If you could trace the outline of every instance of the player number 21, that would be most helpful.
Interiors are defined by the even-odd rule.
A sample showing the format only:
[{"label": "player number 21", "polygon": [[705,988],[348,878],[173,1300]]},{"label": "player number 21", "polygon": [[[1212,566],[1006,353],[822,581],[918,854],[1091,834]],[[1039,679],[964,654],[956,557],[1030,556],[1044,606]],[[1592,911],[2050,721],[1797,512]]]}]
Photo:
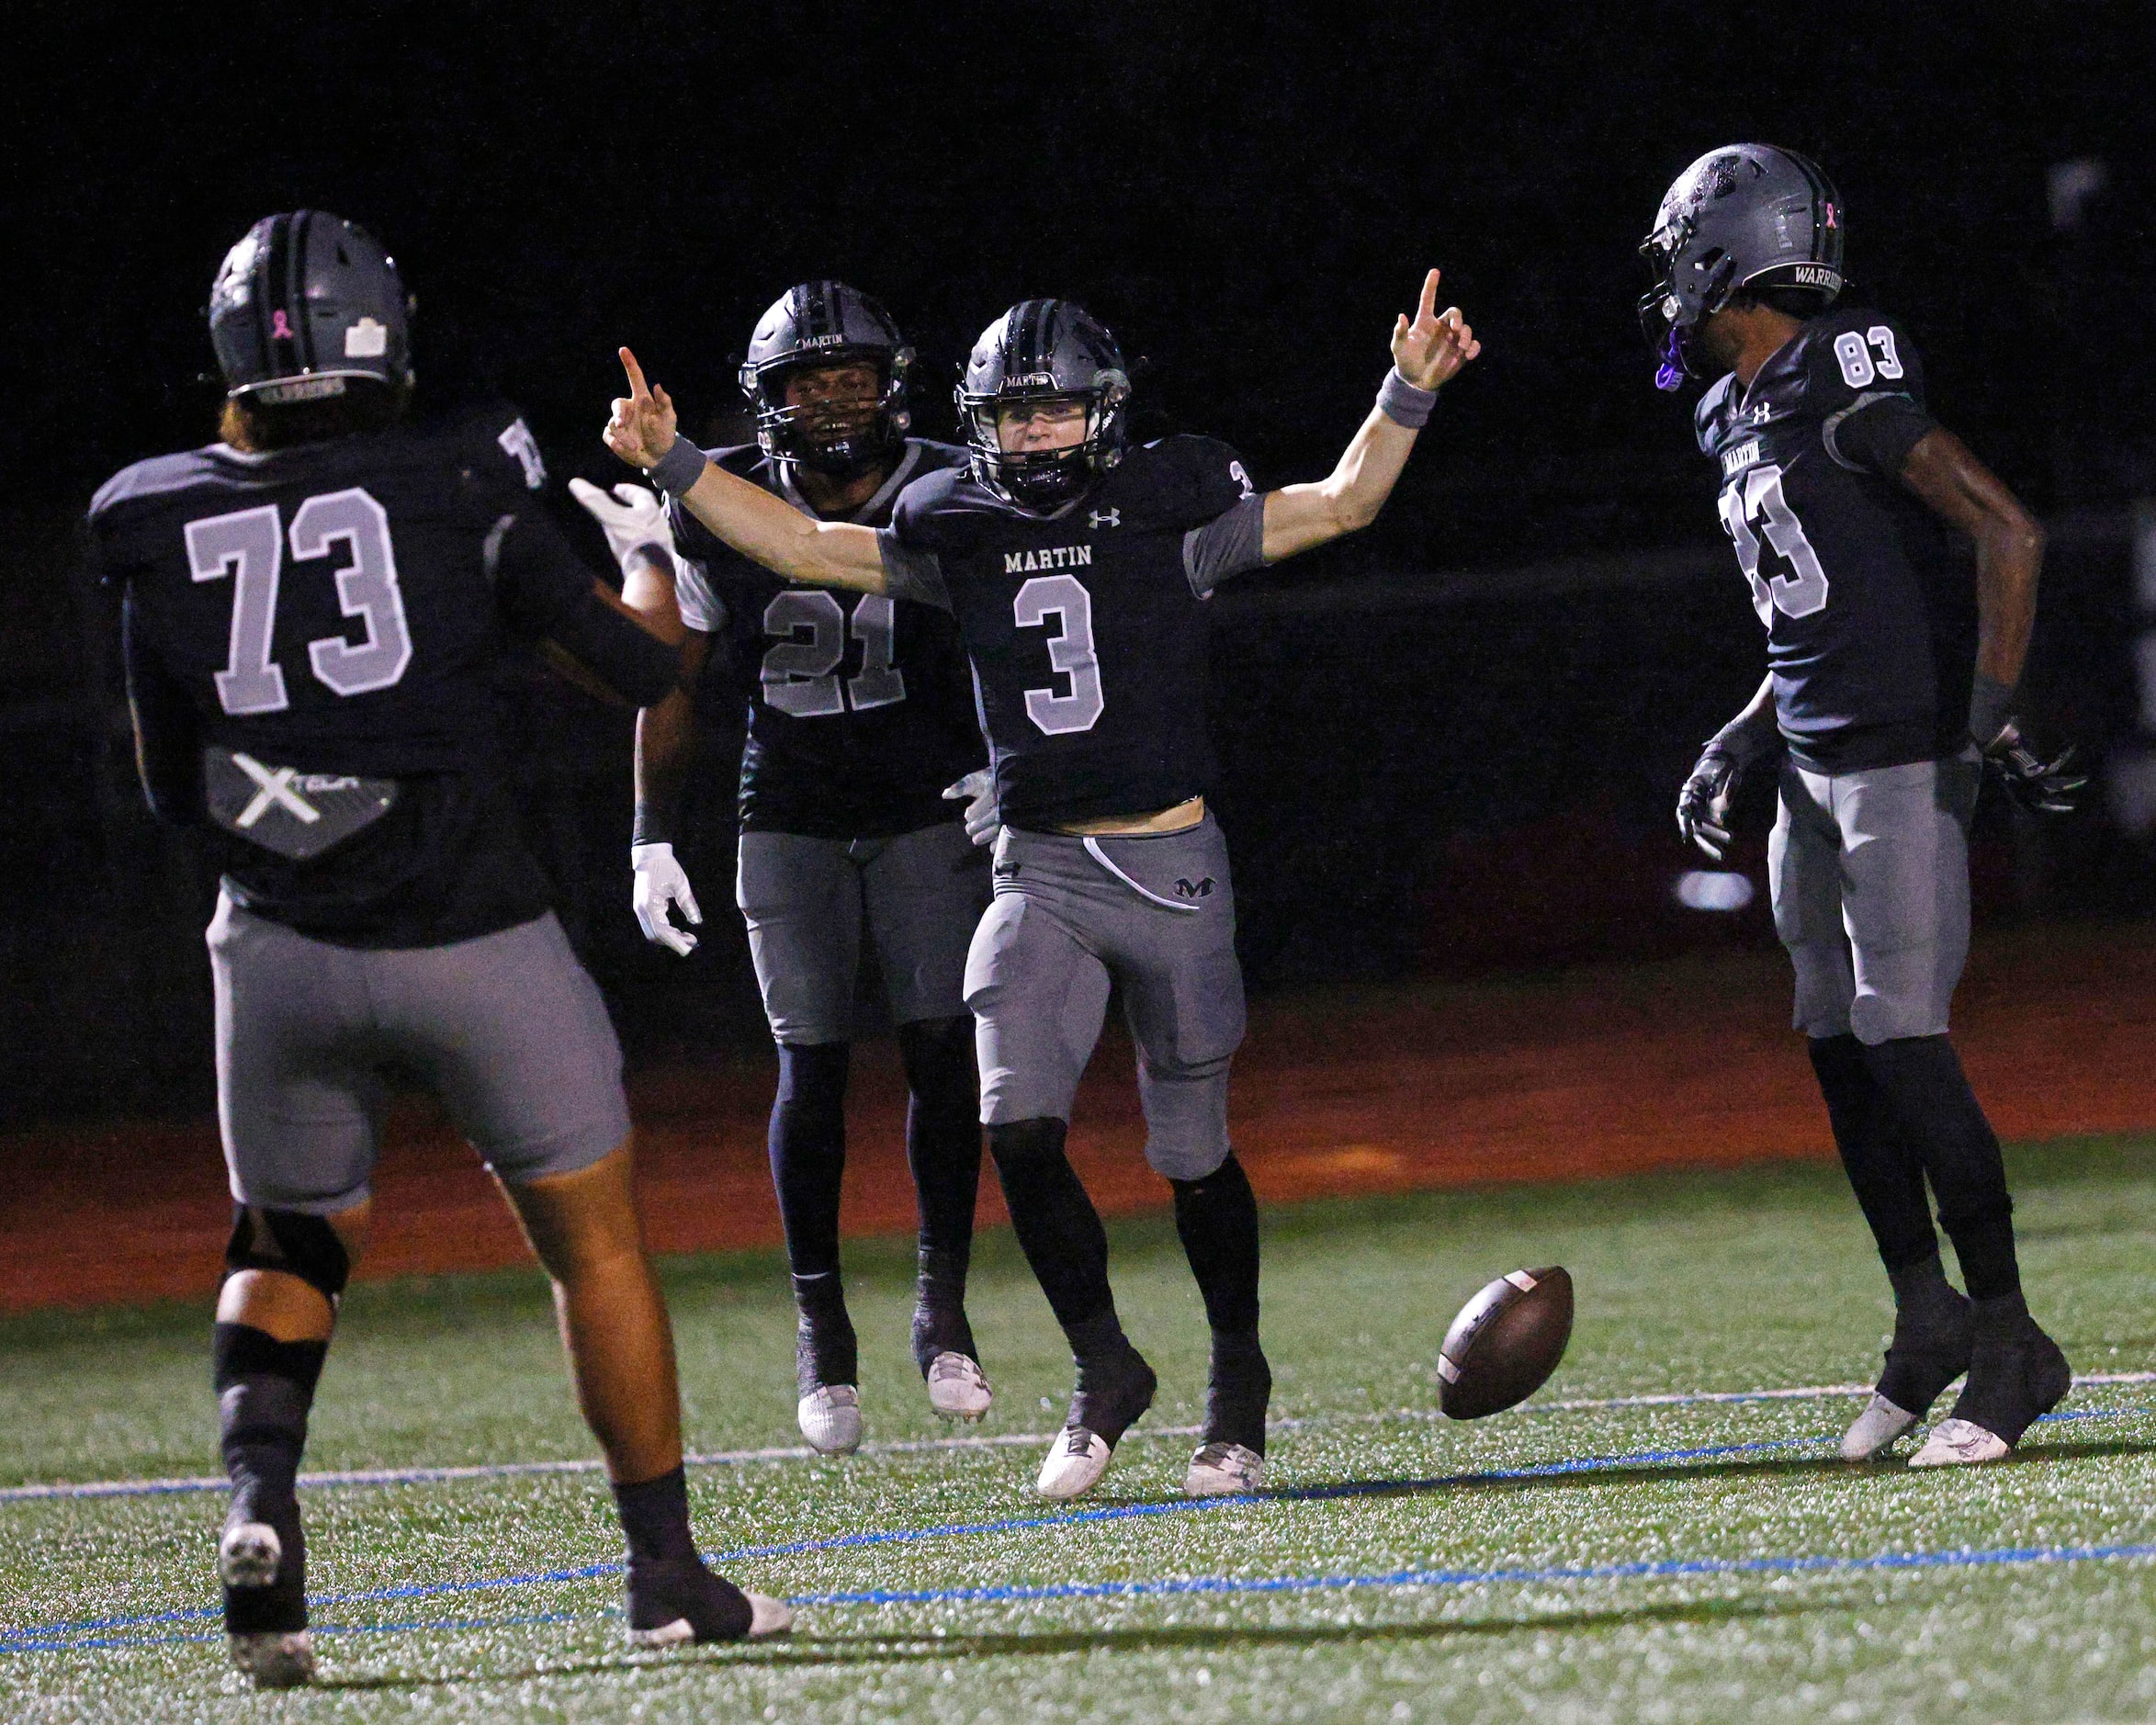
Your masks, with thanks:
[{"label": "player number 21", "polygon": [[889,597],[864,594],[856,602],[851,619],[851,632],[863,645],[862,670],[842,682],[837,670],[845,657],[849,620],[838,598],[825,590],[784,590],[768,603],[763,619],[766,636],[777,638],[764,655],[760,675],[765,701],[772,708],[796,717],[824,716],[894,705],[907,699],[904,673],[895,666],[895,609]]},{"label": "player number 21", "polygon": [[[1720,517],[1733,542],[1762,623],[1770,626],[1775,610],[1793,619],[1808,616],[1825,607],[1829,582],[1815,551],[1784,494],[1780,467],[1770,465],[1751,468],[1723,489],[1720,501]],[[1789,564],[1791,573],[1761,576],[1762,541]]]},{"label": "player number 21", "polygon": [[317,679],[342,697],[389,688],[401,679],[413,653],[385,510],[365,489],[353,488],[306,498],[285,532],[277,504],[266,504],[187,523],[184,535],[193,580],[198,582],[234,578],[227,666],[213,676],[220,701],[228,715],[247,716],[283,711],[289,704],[283,670],[271,657],[285,545],[298,561],[325,558],[342,543],[350,559],[333,574],[342,614],[363,620],[365,636],[358,643],[334,634],[308,642],[308,660]]}]

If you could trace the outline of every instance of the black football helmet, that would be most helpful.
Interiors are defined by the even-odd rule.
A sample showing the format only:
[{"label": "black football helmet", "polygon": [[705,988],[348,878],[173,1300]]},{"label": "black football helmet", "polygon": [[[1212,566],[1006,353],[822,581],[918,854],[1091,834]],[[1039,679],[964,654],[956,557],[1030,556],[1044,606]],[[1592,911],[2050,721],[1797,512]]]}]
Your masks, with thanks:
[{"label": "black football helmet", "polygon": [[1638,304],[1642,328],[1659,362],[1656,387],[1672,391],[1697,372],[1692,336],[1700,320],[1723,306],[1740,290],[1793,298],[1812,312],[1826,310],[1843,291],[1843,211],[1837,192],[1819,166],[1799,153],[1767,145],[1741,143],[1712,150],[1690,164],[1668,189],[1640,252],[1653,272],[1654,285]]},{"label": "black football helmet", "polygon": [[[795,286],[770,307],[757,324],[738,378],[754,411],[759,444],[767,455],[840,478],[852,478],[893,455],[911,423],[905,394],[906,378],[915,357],[892,319],[877,300],[843,283],[819,279]],[[785,378],[796,366],[873,363],[883,380],[878,402],[866,422],[812,423],[807,414],[785,402]]]},{"label": "black football helmet", "polygon": [[[1029,510],[1055,509],[1080,494],[1121,460],[1126,438],[1123,410],[1131,391],[1128,371],[1116,341],[1106,328],[1073,302],[1060,299],[1033,299],[1015,306],[981,333],[954,395],[976,478],[997,494]],[[1075,446],[1051,450],[1007,452],[1000,447],[997,423],[999,405],[1057,398],[1080,398],[1087,405],[1086,438]]]},{"label": "black football helmet", "polygon": [[392,258],[367,230],[326,212],[301,210],[263,218],[228,252],[213,284],[207,312],[211,338],[229,396],[275,405],[339,395],[356,379],[396,389],[410,387],[409,323],[412,303]]}]

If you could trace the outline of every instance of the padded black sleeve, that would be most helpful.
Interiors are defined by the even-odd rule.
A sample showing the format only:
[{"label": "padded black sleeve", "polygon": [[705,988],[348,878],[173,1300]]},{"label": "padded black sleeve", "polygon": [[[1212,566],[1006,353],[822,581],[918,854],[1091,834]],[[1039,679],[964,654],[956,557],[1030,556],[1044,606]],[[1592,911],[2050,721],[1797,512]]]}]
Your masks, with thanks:
[{"label": "padded black sleeve", "polygon": [[549,518],[534,504],[513,517],[504,516],[490,537],[490,564],[503,611],[514,631],[528,639],[551,639],[626,699],[639,706],[654,705],[677,685],[681,671],[681,649],[663,643],[604,601],[594,588],[595,577]]},{"label": "padded black sleeve", "polygon": [[1897,479],[1913,447],[1936,424],[1925,407],[1906,392],[1868,391],[1827,418],[1823,428],[1823,441],[1829,456],[1842,467],[1888,479]]},{"label": "padded black sleeve", "polygon": [[656,705],[679,684],[682,673],[681,648],[663,643],[602,599],[588,579],[582,602],[559,614],[547,636],[626,699],[639,707]]},{"label": "padded black sleeve", "polygon": [[135,591],[130,585],[123,593],[121,615],[122,653],[127,692],[135,731],[138,769],[149,806],[159,818],[181,826],[199,824],[205,809],[198,719],[184,688],[155,655]]}]

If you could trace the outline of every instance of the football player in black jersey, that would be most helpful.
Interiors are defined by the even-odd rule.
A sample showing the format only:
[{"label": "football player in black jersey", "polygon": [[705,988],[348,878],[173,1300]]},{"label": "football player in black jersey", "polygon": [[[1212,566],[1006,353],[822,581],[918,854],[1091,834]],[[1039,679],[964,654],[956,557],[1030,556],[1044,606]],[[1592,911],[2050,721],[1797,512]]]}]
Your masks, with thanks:
[{"label": "football player in black jersey", "polygon": [[408,428],[407,298],[393,264],[366,231],[318,211],[265,217],[228,254],[211,291],[209,326],[228,390],[218,443],[130,466],[98,490],[89,518],[104,574],[121,594],[124,656],[142,783],[158,816],[197,829],[224,874],[209,941],[215,990],[220,1120],[235,1208],[212,1349],[223,1455],[234,1488],[218,1553],[231,1657],[262,1687],[306,1683],[312,1674],[296,1471],[341,1292],[367,1233],[370,1175],[393,1070],[423,1076],[486,1159],[551,1278],[581,1405],[604,1451],[628,1542],[628,1624],[646,1644],[772,1633],[790,1619],[784,1605],[745,1595],[703,1566],[688,1522],[672,1341],[634,1211],[620,1053],[598,992],[568,947],[507,802],[491,677],[509,640],[547,641],[622,697],[653,702],[678,681],[679,649],[642,626],[574,556],[535,497],[545,475],[525,423],[506,408],[434,435]]},{"label": "football player in black jersey", "polygon": [[998,814],[994,901],[969,953],[965,995],[976,1016],[984,1121],[1016,1232],[1077,1356],[1078,1391],[1037,1485],[1045,1496],[1071,1498],[1098,1482],[1122,1433],[1151,1404],[1156,1379],[1116,1320],[1101,1220],[1064,1154],[1070,1104],[1115,982],[1136,1044],[1149,1161],[1171,1181],[1178,1224],[1213,1333],[1207,1422],[1184,1485],[1193,1494],[1247,1491],[1260,1482],[1270,1377],[1258,1337],[1259,1248],[1255,1199],[1226,1135],[1225,1083],[1244,1020],[1225,846],[1203,803],[1215,773],[1206,727],[1204,599],[1220,581],[1366,526],[1389,495],[1442,384],[1480,350],[1457,309],[1438,312],[1433,270],[1413,317],[1395,321],[1392,373],[1331,477],[1261,495],[1225,445],[1186,435],[1130,448],[1123,431],[1129,376],[1110,333],[1067,300],[1024,301],[983,333],[958,394],[972,461],[910,484],[885,530],[809,520],[712,463],[677,434],[672,405],[623,350],[632,392],[615,403],[606,440],[720,538],[764,566],[798,581],[923,601],[957,616],[991,750]]},{"label": "football player in black jersey", "polygon": [[[963,1304],[981,1156],[972,1020],[963,998],[965,951],[987,899],[987,874],[943,789],[978,767],[983,756],[955,626],[948,614],[909,600],[796,585],[740,557],[676,504],[664,519],[651,492],[629,484],[606,493],[579,479],[571,489],[602,522],[624,565],[626,603],[686,624],[689,678],[700,671],[716,637],[747,699],[737,892],[781,1066],[768,1144],[797,1302],[797,1422],[819,1453],[851,1453],[862,1440],[856,1342],[841,1286],[839,1217],[852,1021],[863,936],[874,946],[911,1092],[907,1144],[920,1214],[913,1349],[937,1414],[976,1422],[991,1403]],[[758,321],[739,378],[756,412],[757,443],[709,452],[711,459],[814,518],[883,526],[906,483],[965,461],[964,450],[909,436],[905,378],[913,355],[883,307],[847,284],[820,279],[793,287]],[[686,954],[699,910],[672,845],[694,742],[692,698],[686,685],[639,715],[633,901],[648,939]]]},{"label": "football player in black jersey", "polygon": [[[1986,761],[2032,807],[2061,809],[2080,782],[2029,752],[2010,713],[2032,630],[2043,536],[2022,505],[1926,408],[1917,350],[1903,326],[1848,296],[1842,273],[1844,207],[1819,167],[1791,152],[1744,143],[1702,155],[1669,188],[1643,249],[1655,277],[1641,309],[1668,389],[1690,375],[1718,377],[1697,408],[1699,444],[1721,470],[1721,515],[1767,636],[1769,672],[1748,707],[1710,742],[1679,796],[1679,830],[1717,859],[1727,841],[1730,800],[1744,772],[1782,756],[1769,866],[1776,925],[1796,967],[1795,1028],[1804,1031],[1840,1154],[1893,1284],[1897,1321],[1875,1395],[1845,1437],[1841,1453],[1856,1461],[1884,1455],[1958,1375],[1969,1374],[1954,1410],[1911,1459],[1923,1467],[1996,1460],[2070,1388],[2069,1364],[2024,1302],[2001,1150],[1948,1041],[1948,1008],[1970,940],[1967,832]],[[1966,1283],[1966,1296],[1945,1278],[1926,1194],[1926,1178]],[[1949,530],[1974,542],[1975,581],[1950,556]]]}]

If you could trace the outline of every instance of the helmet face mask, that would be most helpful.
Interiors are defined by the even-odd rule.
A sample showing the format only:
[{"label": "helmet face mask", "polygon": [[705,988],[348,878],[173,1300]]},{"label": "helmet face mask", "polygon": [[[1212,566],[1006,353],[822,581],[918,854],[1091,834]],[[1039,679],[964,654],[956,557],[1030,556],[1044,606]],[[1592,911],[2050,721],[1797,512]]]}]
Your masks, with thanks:
[{"label": "helmet face mask", "polygon": [[1741,143],[1710,152],[1687,167],[1665,194],[1653,229],[1639,248],[1653,283],[1637,306],[1643,333],[1658,361],[1657,387],[1669,391],[1700,372],[1699,325],[1740,292],[1791,296],[1815,312],[1832,305],[1842,290],[1843,227],[1839,197],[1823,171],[1802,155],[1771,146]]},{"label": "helmet face mask", "polygon": [[[880,303],[845,284],[828,280],[798,284],[770,307],[759,321],[738,378],[755,412],[758,442],[767,456],[833,478],[852,479],[894,458],[911,423],[904,389],[914,355]],[[825,405],[791,402],[787,384],[807,371],[859,366],[873,367],[877,378],[875,394],[855,413],[833,400]]]},{"label": "helmet face mask", "polygon": [[263,218],[226,254],[212,287],[206,315],[228,396],[273,407],[343,395],[354,384],[401,391],[410,388],[409,322],[412,303],[392,258],[367,230],[324,212],[303,210]]},{"label": "helmet face mask", "polygon": [[[1126,366],[1112,335],[1080,308],[1064,299],[1023,301],[982,333],[954,394],[960,421],[979,481],[1010,502],[1034,512],[1052,511],[1082,495],[1120,462],[1124,445],[1123,409],[1131,392]],[[1010,410],[1060,401],[1081,402],[1084,412],[1083,433],[1075,442],[1010,448],[1004,444],[1004,422]]]}]

